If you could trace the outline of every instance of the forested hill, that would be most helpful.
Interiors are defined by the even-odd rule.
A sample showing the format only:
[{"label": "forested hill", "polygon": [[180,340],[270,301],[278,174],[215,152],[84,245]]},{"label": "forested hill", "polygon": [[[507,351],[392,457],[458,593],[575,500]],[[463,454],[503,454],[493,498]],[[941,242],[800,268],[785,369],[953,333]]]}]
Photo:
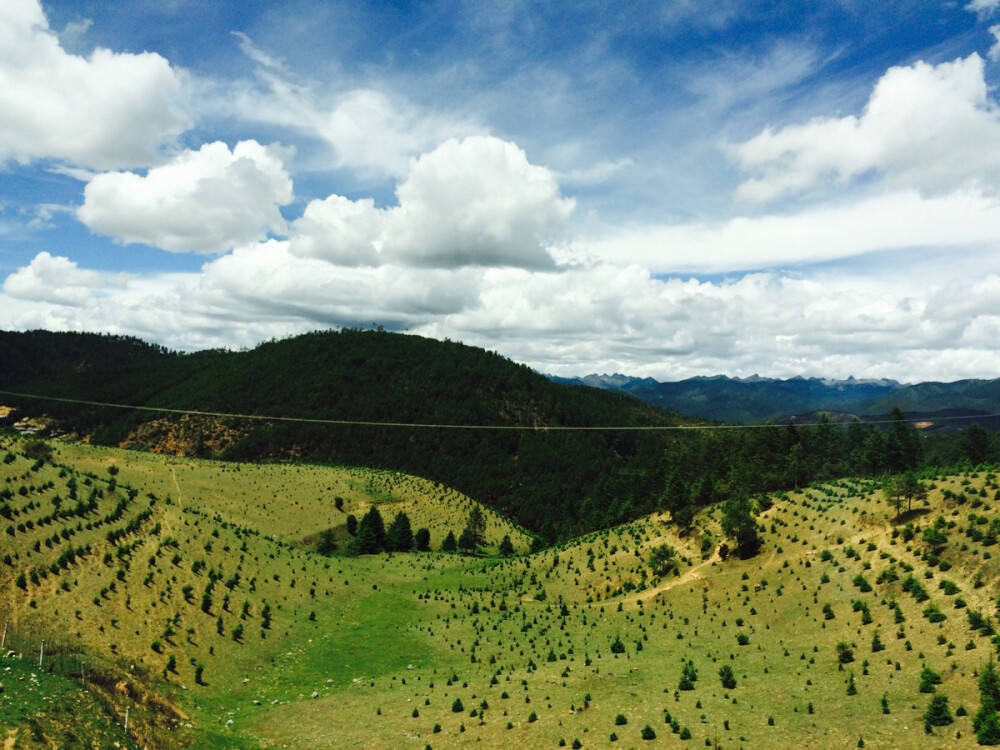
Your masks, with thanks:
[{"label": "forested hill", "polygon": [[[825,420],[815,427],[776,427],[739,430],[541,430],[537,427],[660,427],[692,425],[692,420],[666,413],[625,394],[561,385],[496,354],[464,345],[378,331],[349,330],[311,334],[265,343],[250,351],[179,354],[131,338],[42,332],[0,333],[0,390],[72,399],[166,409],[317,420],[313,422],[186,416],[153,411],[113,408],[0,394],[0,405],[18,407],[11,419],[40,415],[55,420],[55,428],[106,444],[241,460],[303,460],[404,470],[449,485],[501,510],[548,540],[564,538],[666,507],[680,518],[690,517],[693,508],[733,494],[772,491],[843,475],[878,475],[963,460],[997,460],[997,444],[991,433],[971,427],[954,436],[931,439],[918,435],[897,409],[889,426],[839,425]],[[499,426],[517,429],[449,429],[405,424]],[[405,423],[397,426],[328,423],[322,420]]]},{"label": "forested hill", "polygon": [[[131,338],[42,332],[0,333],[0,386],[2,390],[139,406],[296,418],[452,425],[548,426],[667,425],[683,421],[626,395],[563,387],[497,354],[460,344],[376,331],[320,332],[263,344],[250,351],[176,354]],[[533,430],[459,430],[227,419],[187,419],[177,416],[4,396],[0,402],[19,407],[19,415],[45,415],[58,419],[60,427],[102,443],[184,451],[248,460],[293,458],[404,469],[456,487],[510,514],[524,524],[553,538],[568,525],[582,530],[629,517],[648,508],[660,489],[657,467],[663,446],[663,435],[638,436],[619,432],[543,432]],[[588,496],[615,497],[612,503],[595,499],[581,518],[579,502]],[[191,441],[192,428],[201,432]]]}]

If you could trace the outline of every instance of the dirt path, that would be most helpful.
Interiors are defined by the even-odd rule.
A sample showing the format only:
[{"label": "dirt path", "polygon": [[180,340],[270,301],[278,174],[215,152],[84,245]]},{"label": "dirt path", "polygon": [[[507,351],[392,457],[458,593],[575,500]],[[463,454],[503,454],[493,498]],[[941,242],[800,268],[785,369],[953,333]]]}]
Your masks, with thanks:
[{"label": "dirt path", "polygon": [[170,468],[173,482],[177,493],[177,503],[182,512],[183,511],[182,494],[181,488],[178,481],[175,469],[172,465]]},{"label": "dirt path", "polygon": [[[176,502],[181,512],[183,512],[182,493],[181,487],[177,478],[175,468],[170,465],[170,471],[174,487],[176,491]],[[173,514],[169,511],[160,513],[163,519],[162,523],[168,535],[172,533],[172,527],[171,518]]]},{"label": "dirt path", "polygon": [[635,603],[642,600],[644,604],[652,599],[661,592],[698,580],[704,577],[703,569],[720,560],[717,553],[713,553],[712,557],[688,570],[679,577],[665,581],[657,586],[645,590],[625,599],[626,602]]},{"label": "dirt path", "polygon": [[3,746],[3,750],[13,750],[16,746],[17,729],[13,729],[8,731],[7,737],[4,740]]}]

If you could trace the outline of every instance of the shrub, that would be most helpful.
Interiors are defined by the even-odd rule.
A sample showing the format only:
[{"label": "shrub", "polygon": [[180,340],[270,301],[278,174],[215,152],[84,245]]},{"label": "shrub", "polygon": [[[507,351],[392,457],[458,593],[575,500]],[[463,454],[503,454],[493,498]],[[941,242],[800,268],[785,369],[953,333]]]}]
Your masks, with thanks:
[{"label": "shrub", "polygon": [[457,550],[457,541],[453,531],[449,531],[442,543],[441,550],[447,552],[453,552]]},{"label": "shrub", "polygon": [[885,649],[885,645],[881,640],[878,629],[877,628],[873,634],[871,646],[872,653],[876,653],[881,651]]},{"label": "shrub", "polygon": [[926,723],[932,726],[945,726],[952,723],[953,719],[948,706],[948,698],[942,694],[937,694],[933,696],[923,717]]},{"label": "shrub", "polygon": [[940,684],[942,679],[940,674],[935,672],[929,667],[925,665],[922,669],[920,675],[919,693],[931,693],[935,691],[935,685]]},{"label": "shrub", "polygon": [[667,544],[662,544],[652,549],[649,559],[649,564],[655,576],[664,576],[677,571],[676,549]]},{"label": "shrub", "polygon": [[[647,724],[641,731],[641,738],[648,741],[653,740],[656,738],[655,732],[651,726]],[[680,739],[686,739],[682,734]]]},{"label": "shrub", "polygon": [[430,548],[430,531],[425,527],[418,529],[415,535],[415,546],[418,551],[428,551]]},{"label": "shrub", "polygon": [[725,665],[719,669],[719,674],[723,688],[728,689],[732,689],[736,688],[737,684],[732,667],[728,665]]},{"label": "shrub", "polygon": [[838,643],[836,647],[838,659],[839,663],[844,664],[850,663],[854,661],[854,653],[849,643],[841,641],[843,642]]},{"label": "shrub", "polygon": [[691,660],[688,660],[683,669],[681,678],[679,682],[678,689],[688,691],[694,689],[694,683],[698,677],[697,671]]},{"label": "shrub", "polygon": [[939,623],[946,619],[946,615],[940,611],[939,607],[935,604],[930,604],[923,611],[924,616],[932,623]]}]

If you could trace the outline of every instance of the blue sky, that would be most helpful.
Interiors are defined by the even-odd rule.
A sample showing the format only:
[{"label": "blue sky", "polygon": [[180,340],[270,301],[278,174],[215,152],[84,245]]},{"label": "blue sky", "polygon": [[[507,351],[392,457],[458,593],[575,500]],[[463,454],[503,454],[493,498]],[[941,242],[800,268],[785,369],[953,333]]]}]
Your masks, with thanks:
[{"label": "blue sky", "polygon": [[7,0],[0,8],[0,328],[124,332],[180,349],[244,346],[321,327],[377,326],[485,346],[543,371],[565,375],[618,371],[668,380],[703,374],[896,378],[905,381],[997,377],[1000,324],[1000,108],[1000,0],[937,2],[528,3],[128,2]]}]

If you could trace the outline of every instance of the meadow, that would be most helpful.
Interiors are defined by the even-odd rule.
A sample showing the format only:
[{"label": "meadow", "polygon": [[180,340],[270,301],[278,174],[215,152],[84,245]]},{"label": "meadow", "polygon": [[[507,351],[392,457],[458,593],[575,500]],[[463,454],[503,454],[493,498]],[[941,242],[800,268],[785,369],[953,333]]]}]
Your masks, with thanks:
[{"label": "meadow", "polygon": [[[15,747],[45,746],[36,726],[79,701],[90,701],[121,727],[128,708],[131,743],[170,747],[674,747],[976,747],[977,674],[995,658],[1000,484],[987,466],[923,477],[928,497],[899,515],[876,481],[847,479],[757,499],[764,546],[749,560],[720,556],[722,506],[707,507],[683,536],[664,512],[531,554],[527,532],[486,508],[486,542],[475,556],[438,551],[446,532],[459,533],[476,502],[434,482],[394,472],[288,463],[224,463],[50,441],[52,457],[34,457],[20,437],[0,436],[0,616],[7,647],[22,655],[3,664],[22,671],[46,651],[39,679],[52,680],[51,701],[29,703],[28,680],[1,678],[0,725]],[[399,511],[430,531],[431,551],[347,556],[347,515],[359,518],[374,505],[388,522]],[[934,696],[946,696],[952,723],[925,727],[925,715]],[[316,539],[330,528],[339,549],[328,556],[316,552]],[[516,554],[499,556],[502,537],[510,537]]]}]

